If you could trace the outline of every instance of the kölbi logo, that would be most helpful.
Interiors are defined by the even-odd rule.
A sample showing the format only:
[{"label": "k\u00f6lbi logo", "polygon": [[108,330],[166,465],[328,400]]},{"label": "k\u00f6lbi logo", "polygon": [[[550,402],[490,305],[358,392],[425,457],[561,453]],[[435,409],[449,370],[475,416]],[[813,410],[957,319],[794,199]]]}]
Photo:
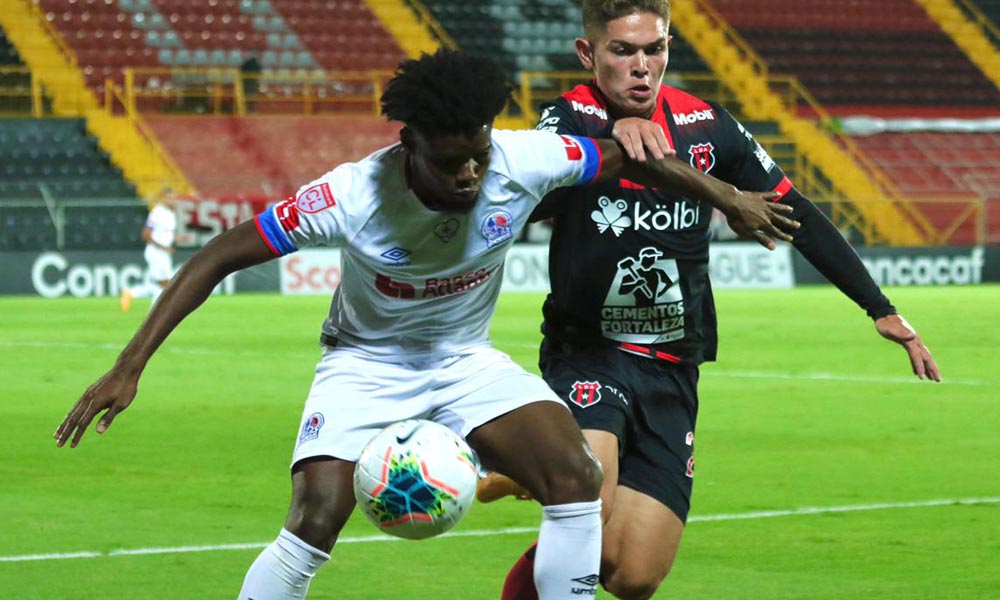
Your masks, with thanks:
[{"label": "k\u00f6lbi logo", "polygon": [[603,196],[598,199],[599,210],[592,211],[591,218],[597,226],[599,233],[605,233],[609,228],[617,238],[629,227],[637,231],[659,231],[688,229],[698,225],[700,216],[700,203],[689,204],[687,200],[682,200],[671,205],[656,205],[653,210],[643,208],[638,202],[634,203],[631,215],[627,214],[628,202],[623,199],[613,199]]}]

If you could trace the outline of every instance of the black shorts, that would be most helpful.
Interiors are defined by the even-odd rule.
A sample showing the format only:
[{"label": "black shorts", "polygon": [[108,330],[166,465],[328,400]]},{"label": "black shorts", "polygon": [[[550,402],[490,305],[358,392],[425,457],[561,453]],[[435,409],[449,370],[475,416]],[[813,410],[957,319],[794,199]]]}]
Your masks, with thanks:
[{"label": "black shorts", "polygon": [[571,344],[547,340],[541,345],[540,364],[542,374],[549,385],[568,405],[581,428],[607,431],[617,435],[619,442],[619,484],[648,495],[660,501],[686,522],[690,506],[694,466],[694,435],[698,404],[697,392],[698,366],[677,364],[627,353],[610,344]]}]

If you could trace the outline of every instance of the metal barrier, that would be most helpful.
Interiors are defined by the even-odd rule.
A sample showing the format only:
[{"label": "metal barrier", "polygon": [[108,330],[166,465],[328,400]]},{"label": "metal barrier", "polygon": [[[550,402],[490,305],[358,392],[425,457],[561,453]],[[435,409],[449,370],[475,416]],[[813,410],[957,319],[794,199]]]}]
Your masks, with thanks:
[{"label": "metal barrier", "polygon": [[359,113],[378,115],[379,100],[386,81],[393,75],[390,71],[344,72],[300,71],[277,71],[260,74],[243,73],[234,68],[154,68],[124,68],[121,84],[105,84],[106,103],[112,100],[110,94],[119,89],[125,111],[216,115],[283,114]]},{"label": "metal barrier", "polygon": [[46,107],[42,87],[38,80],[27,67],[20,67],[0,66],[0,116],[29,116],[37,118],[51,113],[50,107]]}]

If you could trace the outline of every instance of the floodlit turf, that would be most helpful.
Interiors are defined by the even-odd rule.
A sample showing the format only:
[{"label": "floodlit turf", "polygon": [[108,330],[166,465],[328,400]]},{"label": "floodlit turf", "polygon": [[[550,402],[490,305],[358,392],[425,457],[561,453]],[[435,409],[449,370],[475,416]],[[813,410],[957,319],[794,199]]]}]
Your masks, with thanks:
[{"label": "floodlit turf", "polygon": [[[1000,287],[970,288],[894,289],[889,294],[934,350],[947,382],[941,385],[911,382],[904,352],[879,338],[863,313],[830,288],[718,293],[721,333],[720,362],[703,368],[693,517],[674,571],[657,598],[715,599],[1000,599],[1000,377],[994,356],[1000,341]],[[144,316],[141,301],[127,314],[119,313],[116,299],[0,298],[0,520],[0,599],[232,599],[258,549],[111,555],[112,551],[268,542],[278,533],[288,502],[287,465],[318,350],[315,341],[329,298],[216,297],[183,324],[148,367],[136,402],[103,437],[90,432],[78,449],[56,449],[50,436],[72,403],[110,364]],[[509,500],[474,507],[456,532],[485,535],[412,542],[371,541],[378,532],[359,517],[347,525],[344,542],[314,582],[310,599],[496,599],[508,566],[535,536],[501,530],[537,526],[539,511],[533,503]],[[494,322],[495,344],[534,370],[541,296],[504,296]],[[714,516],[836,506],[869,507],[858,511],[715,520]],[[902,507],[898,504],[992,497],[982,504]],[[14,556],[95,552],[98,557],[11,561]]]}]

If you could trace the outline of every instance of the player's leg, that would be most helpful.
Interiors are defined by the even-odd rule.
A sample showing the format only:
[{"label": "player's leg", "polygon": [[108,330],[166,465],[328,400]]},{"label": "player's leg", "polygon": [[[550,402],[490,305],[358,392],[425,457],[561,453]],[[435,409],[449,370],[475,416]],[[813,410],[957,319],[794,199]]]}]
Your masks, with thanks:
[{"label": "player's leg", "polygon": [[[367,441],[388,423],[372,419],[402,420],[414,415],[404,412],[395,417],[391,414],[395,407],[406,409],[408,405],[398,400],[418,395],[412,389],[399,387],[409,373],[406,369],[382,365],[342,349],[326,348],[320,362],[306,403],[292,459],[292,499],[284,527],[275,541],[262,552],[247,574],[239,600],[302,599],[316,570],[329,558],[329,553],[354,507],[353,480],[356,459]],[[366,410],[358,411],[357,406],[364,406]]]},{"label": "player's leg", "polygon": [[[578,427],[565,407],[553,402],[544,401],[526,405],[501,416],[475,429],[467,438],[486,467],[507,474],[524,485],[543,505],[543,518],[534,559],[534,581],[540,600],[572,599],[594,593],[598,581],[602,527],[599,496],[601,481],[601,471]],[[565,556],[573,556],[575,560],[567,561]]]},{"label": "player's leg", "polygon": [[619,460],[620,471],[613,509],[605,526],[602,559],[602,583],[607,591],[622,600],[644,600],[652,597],[674,565],[690,506],[694,467],[694,432],[697,409],[697,368],[669,365],[641,358],[631,359],[634,396],[631,400],[635,416],[633,436]]},{"label": "player's leg", "polygon": [[167,286],[173,274],[172,255],[168,252],[158,248],[149,248],[146,253],[146,257],[149,268],[149,280],[150,294],[154,304]]},{"label": "player's leg", "polygon": [[[618,455],[619,443],[616,435],[606,431],[596,430],[583,430],[584,436],[602,467],[603,473],[603,482],[600,495],[602,504],[602,520],[606,525],[616,498],[618,475]],[[539,600],[533,577],[536,551],[536,547],[534,543],[518,560],[509,572],[505,580],[500,600]],[[507,479],[514,488],[521,487],[505,476],[498,474],[494,474],[498,480],[497,487],[509,487],[499,481],[499,478]],[[603,572],[604,552],[606,544],[602,544],[602,570]],[[496,487],[490,491],[497,493]]]},{"label": "player's leg", "polygon": [[616,598],[624,600],[645,600],[652,597],[668,574],[675,560],[684,528],[684,522],[672,511],[659,501],[647,495],[627,487],[620,486],[616,493],[615,506],[604,528],[601,577],[603,587]]},{"label": "player's leg", "polygon": [[310,583],[317,570],[330,558],[329,553],[354,507],[353,482],[354,463],[326,457],[319,457],[298,462],[292,470],[292,501],[284,527],[276,540],[266,547],[249,569],[239,596],[239,600],[298,600],[305,598]]}]

